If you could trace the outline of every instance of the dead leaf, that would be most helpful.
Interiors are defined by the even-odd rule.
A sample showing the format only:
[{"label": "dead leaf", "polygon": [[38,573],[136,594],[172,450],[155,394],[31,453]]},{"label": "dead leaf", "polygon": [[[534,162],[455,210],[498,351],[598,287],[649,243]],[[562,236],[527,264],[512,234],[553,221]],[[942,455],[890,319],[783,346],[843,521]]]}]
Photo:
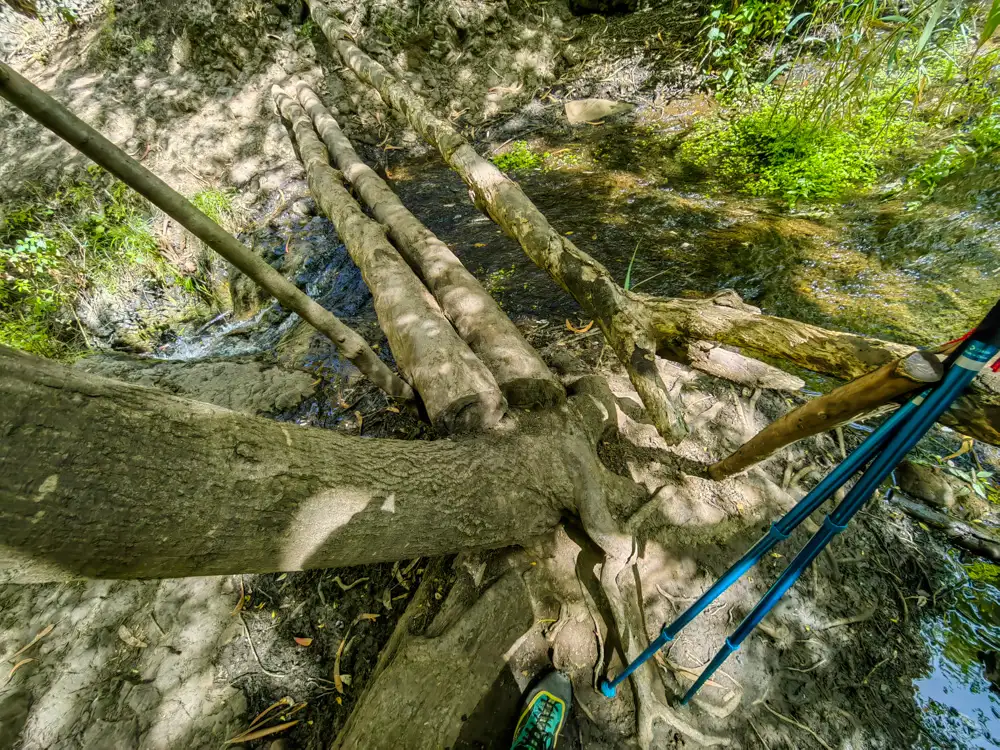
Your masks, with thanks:
[{"label": "dead leaf", "polygon": [[253,730],[262,723],[268,714],[277,708],[293,704],[293,700],[289,696],[285,696],[274,703],[256,716],[246,731],[249,732]]},{"label": "dead leaf", "polygon": [[16,671],[26,664],[36,661],[34,658],[26,658],[16,663],[10,671],[4,685],[8,684],[11,680]]},{"label": "dead leaf", "polygon": [[589,321],[588,323],[579,328],[575,327],[570,321],[569,319],[566,319],[565,324],[567,329],[572,332],[578,334],[582,334],[588,332],[592,328],[594,324],[594,320]]},{"label": "dead leaf", "polygon": [[345,675],[341,675],[341,679],[344,685],[350,686],[352,682],[352,676],[348,674],[343,674]]},{"label": "dead leaf", "polygon": [[350,404],[346,402],[342,395],[338,394],[337,398],[337,402],[340,407],[344,409],[350,409]]},{"label": "dead leaf", "polygon": [[31,648],[47,635],[52,632],[56,624],[50,624],[37,633],[30,643],[23,647],[10,657],[8,661],[13,662],[17,659],[17,657]]},{"label": "dead leaf", "polygon": [[482,248],[487,246],[487,244],[485,243],[474,243],[473,246],[475,248]]},{"label": "dead leaf", "polygon": [[354,414],[357,420],[357,424],[359,431],[361,430],[364,422],[363,414],[359,411],[354,411]]},{"label": "dead leaf", "polygon": [[373,621],[377,620],[380,615],[378,614],[367,613],[363,613],[358,615],[355,621],[356,623],[364,620]]},{"label": "dead leaf", "polygon": [[384,607],[388,610],[392,610],[392,599],[390,590],[387,588],[383,590],[381,601]]},{"label": "dead leaf", "polygon": [[398,407],[392,406],[388,406],[387,405],[386,410],[387,411],[398,414],[400,413],[400,409]]},{"label": "dead leaf", "polygon": [[343,694],[344,692],[343,688],[344,684],[340,672],[340,662],[347,640],[345,633],[345,637],[342,639],[337,652],[335,660],[334,673],[334,685],[338,693]]},{"label": "dead leaf", "polygon": [[294,641],[300,646],[304,647],[308,647],[313,643],[313,638],[309,637],[293,637]]},{"label": "dead leaf", "polygon": [[119,638],[129,646],[135,648],[145,648],[149,645],[137,637],[130,631],[128,627],[123,624],[118,629],[117,633]]},{"label": "dead leaf", "polygon": [[286,579],[287,577],[287,573],[283,573],[275,580],[277,581],[281,581]]},{"label": "dead leaf", "polygon": [[248,742],[253,740],[272,735],[290,728],[301,722],[301,720],[296,720],[240,735],[226,741],[226,744],[236,744]]},{"label": "dead leaf", "polygon": [[243,578],[240,575],[240,599],[232,611],[231,616],[239,614],[242,610],[247,600]]}]

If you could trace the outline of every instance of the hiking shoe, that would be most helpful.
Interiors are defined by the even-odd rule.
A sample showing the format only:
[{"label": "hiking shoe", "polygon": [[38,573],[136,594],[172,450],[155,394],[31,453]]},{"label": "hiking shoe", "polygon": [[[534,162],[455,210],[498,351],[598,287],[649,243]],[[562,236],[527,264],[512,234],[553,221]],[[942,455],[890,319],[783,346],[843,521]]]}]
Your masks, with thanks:
[{"label": "hiking shoe", "polygon": [[555,747],[571,707],[572,686],[568,677],[560,671],[552,671],[541,680],[527,696],[526,706],[521,715],[515,730],[511,750],[551,750]]}]

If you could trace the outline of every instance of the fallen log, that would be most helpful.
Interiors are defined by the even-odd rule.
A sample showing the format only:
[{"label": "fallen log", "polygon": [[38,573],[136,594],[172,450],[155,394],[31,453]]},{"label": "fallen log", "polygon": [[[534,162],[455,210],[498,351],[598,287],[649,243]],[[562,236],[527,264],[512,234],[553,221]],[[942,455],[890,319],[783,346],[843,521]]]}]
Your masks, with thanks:
[{"label": "fallen log", "polygon": [[412,383],[421,397],[431,422],[447,432],[475,431],[491,427],[499,421],[505,410],[505,401],[491,373],[456,333],[431,295],[389,241],[381,227],[367,217],[342,185],[340,174],[329,165],[326,151],[313,128],[310,118],[296,101],[277,86],[271,89],[281,116],[290,123],[307,173],[309,188],[316,202],[332,222],[372,293],[376,314],[400,369]]},{"label": "fallen log", "polygon": [[296,87],[299,102],[309,115],[335,163],[379,222],[388,229],[389,236],[405,259],[419,274],[461,337],[494,375],[509,404],[519,407],[548,406],[563,400],[565,396],[562,386],[495,301],[448,247],[407,209],[387,184],[360,158],[332,115],[312,90],[302,81]]},{"label": "fallen log", "polygon": [[0,583],[30,583],[84,578],[167,578],[347,566],[525,544],[554,529],[564,515],[577,515],[600,537],[600,517],[592,508],[606,496],[635,503],[646,491],[604,469],[595,455],[597,440],[611,425],[608,409],[583,392],[563,409],[538,411],[523,419],[534,428],[515,434],[493,432],[463,440],[407,441],[363,438],[256,417],[97,376],[0,346]]},{"label": "fallen log", "polygon": [[954,545],[995,562],[1000,562],[1000,538],[984,529],[978,528],[904,497],[898,491],[894,496],[892,502],[907,514],[916,520],[944,532],[944,534]]},{"label": "fallen log", "polygon": [[[677,442],[688,432],[676,397],[665,389],[654,360],[659,351],[685,351],[688,341],[700,340],[732,345],[747,353],[757,353],[786,360],[804,368],[842,378],[854,378],[915,351],[914,347],[824,329],[795,321],[763,315],[760,310],[742,302],[734,292],[725,292],[707,300],[663,299],[622,289],[605,267],[555,230],[518,186],[478,153],[451,123],[431,113],[423,99],[355,45],[345,24],[319,0],[307,0],[314,19],[347,68],[377,91],[391,108],[395,108],[467,183],[478,206],[519,243],[529,258],[577,301],[588,316],[594,318],[629,375],[655,426],[667,442]],[[986,442],[1000,445],[1000,378],[987,372],[941,421]]]},{"label": "fallen log", "polygon": [[919,351],[881,367],[825,395],[813,399],[771,423],[731,455],[709,467],[709,475],[716,481],[731,476],[772,455],[779,450],[801,439],[828,431],[899,397],[939,380],[943,373],[941,361],[934,354]]},{"label": "fallen log", "polygon": [[412,388],[392,372],[379,358],[362,337],[305,294],[262,259],[248,249],[168,185],[55,100],[0,61],[0,95],[70,144],[151,202],[245,274],[286,308],[294,312],[332,341],[340,353],[390,396],[410,401],[415,398]]}]

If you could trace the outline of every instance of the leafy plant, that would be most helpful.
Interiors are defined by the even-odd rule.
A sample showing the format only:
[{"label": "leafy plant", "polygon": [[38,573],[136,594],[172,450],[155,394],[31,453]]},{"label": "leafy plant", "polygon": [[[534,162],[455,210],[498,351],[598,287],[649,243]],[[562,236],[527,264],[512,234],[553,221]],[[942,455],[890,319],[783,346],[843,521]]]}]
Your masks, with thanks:
[{"label": "leafy plant", "polygon": [[511,144],[509,149],[501,154],[494,156],[491,160],[501,171],[508,172],[526,171],[541,166],[544,157],[531,150],[526,141],[520,140]]},{"label": "leafy plant", "polygon": [[191,201],[196,207],[217,223],[231,230],[229,224],[234,217],[233,191],[213,188],[197,192],[192,196]]},{"label": "leafy plant", "polygon": [[682,160],[713,172],[721,180],[739,185],[752,195],[776,195],[793,207],[799,202],[831,199],[836,198],[853,188],[871,185],[877,177],[879,161],[887,155],[891,148],[907,137],[906,128],[861,118],[852,121],[824,126],[798,120],[780,104],[769,104],[728,121],[716,120],[699,125],[681,145],[677,156]]}]

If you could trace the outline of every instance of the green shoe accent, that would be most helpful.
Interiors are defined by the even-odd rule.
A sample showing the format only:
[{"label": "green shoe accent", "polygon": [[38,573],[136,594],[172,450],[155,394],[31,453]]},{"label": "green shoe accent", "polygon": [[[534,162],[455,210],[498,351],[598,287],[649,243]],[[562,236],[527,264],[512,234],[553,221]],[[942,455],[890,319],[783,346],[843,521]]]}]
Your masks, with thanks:
[{"label": "green shoe accent", "polygon": [[515,731],[511,750],[551,750],[555,747],[569,711],[571,696],[571,686],[567,677],[559,672],[552,672],[538,684],[536,688],[529,696],[528,703],[519,720]]}]

